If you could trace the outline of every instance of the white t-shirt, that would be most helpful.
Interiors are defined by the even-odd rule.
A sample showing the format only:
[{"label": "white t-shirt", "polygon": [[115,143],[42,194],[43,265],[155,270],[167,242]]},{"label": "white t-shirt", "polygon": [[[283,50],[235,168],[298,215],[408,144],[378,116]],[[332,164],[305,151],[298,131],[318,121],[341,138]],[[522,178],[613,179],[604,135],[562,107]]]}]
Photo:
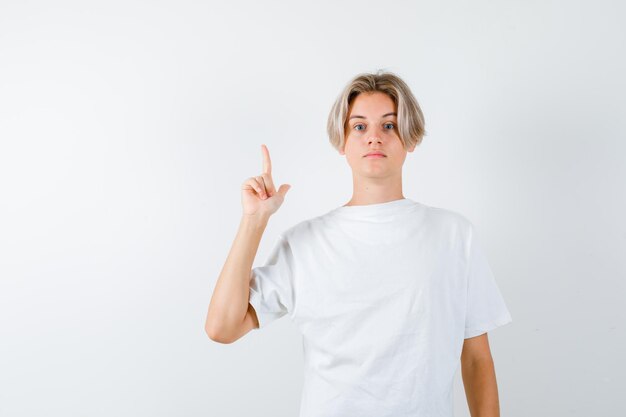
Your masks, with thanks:
[{"label": "white t-shirt", "polygon": [[250,302],[258,316],[260,329],[286,314],[302,332],[305,368],[300,417],[386,417],[451,417],[453,413],[453,380],[458,367],[464,339],[480,335],[512,321],[471,222],[460,214],[450,210],[430,206],[406,198],[383,203],[354,206],[341,206],[322,215],[299,223],[280,234],[265,265],[251,269]]}]

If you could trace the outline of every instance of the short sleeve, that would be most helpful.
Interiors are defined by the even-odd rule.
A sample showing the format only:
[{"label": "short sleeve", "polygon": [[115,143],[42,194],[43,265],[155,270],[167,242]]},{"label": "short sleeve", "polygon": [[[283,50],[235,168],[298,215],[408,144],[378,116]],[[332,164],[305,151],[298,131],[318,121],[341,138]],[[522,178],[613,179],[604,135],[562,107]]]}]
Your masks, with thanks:
[{"label": "short sleeve", "polygon": [[249,302],[254,308],[259,322],[259,328],[263,328],[275,320],[292,311],[293,305],[293,255],[288,240],[280,234],[271,251],[268,258],[263,266],[251,268]]},{"label": "short sleeve", "polygon": [[477,336],[511,322],[512,318],[499,289],[473,225],[470,223],[468,242],[467,299],[464,337],[465,339]]}]

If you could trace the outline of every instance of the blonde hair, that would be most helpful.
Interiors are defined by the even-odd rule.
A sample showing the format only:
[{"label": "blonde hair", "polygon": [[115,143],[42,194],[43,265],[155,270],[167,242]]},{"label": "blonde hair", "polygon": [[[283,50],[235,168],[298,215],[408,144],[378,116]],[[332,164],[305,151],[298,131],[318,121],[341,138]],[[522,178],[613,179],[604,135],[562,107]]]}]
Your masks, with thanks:
[{"label": "blonde hair", "polygon": [[388,71],[379,70],[375,73],[362,73],[355,76],[344,88],[335,101],[328,117],[327,126],[327,131],[331,145],[337,150],[341,150],[345,144],[346,122],[350,105],[360,93],[382,92],[388,95],[394,102],[397,107],[398,133],[405,150],[413,145],[419,145],[426,134],[424,116],[418,103],[407,84],[397,75]]}]

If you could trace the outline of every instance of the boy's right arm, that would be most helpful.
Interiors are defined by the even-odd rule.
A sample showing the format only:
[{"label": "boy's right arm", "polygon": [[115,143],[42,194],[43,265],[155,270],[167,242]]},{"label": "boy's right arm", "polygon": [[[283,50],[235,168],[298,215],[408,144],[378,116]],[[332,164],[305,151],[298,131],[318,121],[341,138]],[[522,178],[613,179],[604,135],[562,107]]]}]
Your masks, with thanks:
[{"label": "boy's right arm", "polygon": [[222,343],[231,343],[238,339],[254,328],[259,328],[257,315],[249,301],[250,282],[252,267],[261,238],[271,215],[276,212],[283,202],[290,185],[286,184],[281,185],[277,191],[274,185],[271,174],[271,163],[268,149],[262,144],[263,158],[263,170],[261,175],[248,178],[242,185],[242,199],[243,213],[239,228],[225,263],[219,276],[210,303],[205,324],[205,331],[210,339]]},{"label": "boy's right arm", "polygon": [[205,330],[210,339],[222,343],[231,343],[241,337],[254,328],[258,328],[258,321],[254,309],[249,303],[249,288],[250,274],[260,241],[268,222],[269,217],[261,215],[242,215],[238,231],[217,282],[211,299],[205,326]]}]

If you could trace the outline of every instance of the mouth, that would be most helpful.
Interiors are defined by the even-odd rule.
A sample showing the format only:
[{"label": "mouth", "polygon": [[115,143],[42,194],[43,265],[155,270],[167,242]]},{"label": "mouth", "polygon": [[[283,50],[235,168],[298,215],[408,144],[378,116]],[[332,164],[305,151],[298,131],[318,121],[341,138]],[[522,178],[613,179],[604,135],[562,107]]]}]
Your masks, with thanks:
[{"label": "mouth", "polygon": [[381,153],[369,153],[364,156],[366,158],[384,158],[387,156]]}]

